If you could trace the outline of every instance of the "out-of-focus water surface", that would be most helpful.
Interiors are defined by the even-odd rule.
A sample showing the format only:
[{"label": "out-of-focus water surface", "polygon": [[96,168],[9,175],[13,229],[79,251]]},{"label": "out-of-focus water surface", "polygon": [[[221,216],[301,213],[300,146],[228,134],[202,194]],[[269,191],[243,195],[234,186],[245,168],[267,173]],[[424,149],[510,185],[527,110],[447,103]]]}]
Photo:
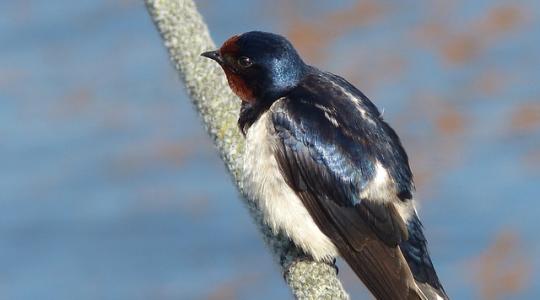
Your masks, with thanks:
[{"label": "out-of-focus water surface", "polygon": [[[265,248],[190,104],[142,3],[135,1],[1,1],[0,6],[0,299],[288,299],[290,295],[280,273]],[[536,1],[420,1],[413,5],[406,1],[302,1],[292,4],[288,1],[197,1],[217,44],[233,34],[259,28],[288,35],[308,62],[348,78],[384,110],[385,118],[396,128],[411,156],[423,218],[434,262],[449,294],[455,299],[532,299],[540,296],[540,240],[538,216],[540,211],[540,41],[540,4]],[[354,299],[367,296],[358,280],[342,265],[341,277]]]}]

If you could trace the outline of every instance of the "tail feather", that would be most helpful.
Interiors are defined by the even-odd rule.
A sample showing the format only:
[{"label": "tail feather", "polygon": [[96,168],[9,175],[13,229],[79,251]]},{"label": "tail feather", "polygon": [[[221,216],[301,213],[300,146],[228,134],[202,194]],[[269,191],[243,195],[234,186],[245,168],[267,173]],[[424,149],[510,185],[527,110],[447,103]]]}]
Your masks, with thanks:
[{"label": "tail feather", "polygon": [[400,244],[400,248],[403,255],[407,262],[419,289],[426,295],[428,299],[435,299],[440,300],[445,299],[449,299],[436,273],[427,249],[427,241],[424,236],[421,222],[415,213],[408,222],[407,226],[409,238]]},{"label": "tail feather", "polygon": [[389,247],[379,240],[375,239],[368,239],[362,249],[354,249],[345,244],[340,247],[340,253],[357,275],[376,298],[380,300],[429,300],[417,286],[405,259],[398,247]]},{"label": "tail feather", "polygon": [[436,273],[427,250],[427,242],[422,231],[422,224],[415,214],[408,222],[408,239],[397,246],[391,247],[376,238],[366,238],[361,248],[353,246],[344,241],[337,244],[341,255],[374,296],[379,300],[445,300],[449,299]]},{"label": "tail feather", "polygon": [[426,283],[418,282],[417,280],[417,285],[418,287],[422,292],[428,300],[447,300],[449,299],[444,290],[442,289],[437,289]]}]

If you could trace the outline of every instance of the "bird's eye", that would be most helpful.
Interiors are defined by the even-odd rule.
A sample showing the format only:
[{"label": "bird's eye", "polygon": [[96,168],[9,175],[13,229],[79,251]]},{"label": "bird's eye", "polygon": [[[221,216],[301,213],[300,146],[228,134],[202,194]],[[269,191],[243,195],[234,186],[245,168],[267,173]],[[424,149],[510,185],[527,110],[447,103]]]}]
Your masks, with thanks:
[{"label": "bird's eye", "polygon": [[239,58],[237,62],[240,67],[245,68],[249,68],[253,63],[250,58],[243,56]]}]

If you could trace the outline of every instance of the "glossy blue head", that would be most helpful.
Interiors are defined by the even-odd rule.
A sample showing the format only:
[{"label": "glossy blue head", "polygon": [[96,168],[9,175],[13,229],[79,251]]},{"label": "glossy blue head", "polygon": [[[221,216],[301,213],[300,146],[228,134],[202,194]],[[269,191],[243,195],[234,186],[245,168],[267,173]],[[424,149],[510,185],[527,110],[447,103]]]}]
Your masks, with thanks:
[{"label": "glossy blue head", "polygon": [[205,52],[201,55],[215,60],[222,66],[232,90],[245,102],[272,101],[282,96],[295,87],[305,74],[306,66],[290,42],[280,35],[257,31],[253,31],[229,38],[218,51]]}]

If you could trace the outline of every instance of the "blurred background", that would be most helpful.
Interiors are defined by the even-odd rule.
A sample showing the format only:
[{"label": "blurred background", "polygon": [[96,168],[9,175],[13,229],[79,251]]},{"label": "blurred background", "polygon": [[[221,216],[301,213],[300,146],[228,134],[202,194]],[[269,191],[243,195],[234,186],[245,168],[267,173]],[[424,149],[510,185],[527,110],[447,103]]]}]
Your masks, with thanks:
[{"label": "blurred background", "polygon": [[[222,164],[189,103],[159,37],[141,1],[24,1],[0,1],[0,299],[286,299],[291,297],[280,272],[259,237]],[[221,44],[229,35],[259,29],[287,35],[309,63],[344,76],[366,93],[384,112],[386,120],[397,129],[410,155],[432,257],[448,293],[455,299],[531,299],[540,297],[540,240],[538,215],[540,210],[540,1],[473,1],[297,1],[197,0],[217,44]],[[369,299],[356,277],[341,263],[340,276],[354,299]]]}]

